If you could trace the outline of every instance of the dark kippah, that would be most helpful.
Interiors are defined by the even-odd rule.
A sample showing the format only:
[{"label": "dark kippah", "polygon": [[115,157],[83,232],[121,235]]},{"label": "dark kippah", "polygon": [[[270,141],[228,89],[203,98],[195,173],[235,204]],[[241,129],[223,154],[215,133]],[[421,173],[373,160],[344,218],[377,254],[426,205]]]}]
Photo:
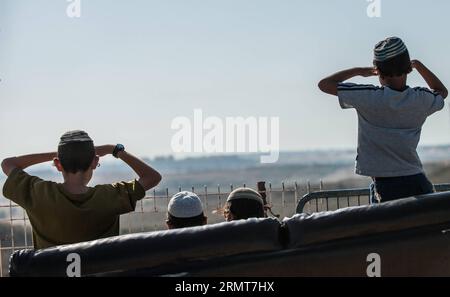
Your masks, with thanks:
[{"label": "dark kippah", "polygon": [[69,143],[80,142],[93,142],[93,141],[86,132],[79,130],[73,130],[75,131],[70,131],[63,134],[60,139],[59,146],[61,146]]}]

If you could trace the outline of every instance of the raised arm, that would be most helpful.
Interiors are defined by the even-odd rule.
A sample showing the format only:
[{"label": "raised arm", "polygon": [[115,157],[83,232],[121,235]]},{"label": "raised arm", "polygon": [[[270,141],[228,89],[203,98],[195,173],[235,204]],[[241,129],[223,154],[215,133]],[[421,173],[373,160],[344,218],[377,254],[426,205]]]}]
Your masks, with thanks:
[{"label": "raised arm", "polygon": [[[117,154],[117,157],[123,161],[134,170],[139,177],[138,181],[146,191],[158,185],[162,178],[160,174],[154,169],[145,163],[145,162],[131,154],[125,151],[122,151]],[[108,154],[112,154],[114,150],[115,146],[113,145],[106,145],[102,146],[96,147],[96,153],[101,157]]]},{"label": "raised arm", "polygon": [[448,90],[447,89],[437,76],[422,63],[420,61],[416,60],[412,60],[411,63],[414,70],[415,68],[424,79],[430,88],[435,92],[441,95],[444,99],[447,98],[448,94]]},{"label": "raised arm", "polygon": [[55,151],[50,153],[45,153],[25,155],[21,156],[8,158],[3,160],[1,166],[4,173],[9,176],[13,170],[17,168],[24,169],[31,166],[42,163],[51,161],[58,155]]},{"label": "raised arm", "polygon": [[365,77],[376,76],[377,74],[375,67],[356,67],[358,68],[353,68],[341,71],[334,74],[321,80],[318,85],[319,89],[325,93],[336,96],[338,92],[338,85],[343,82],[347,80],[356,76],[361,76]]}]

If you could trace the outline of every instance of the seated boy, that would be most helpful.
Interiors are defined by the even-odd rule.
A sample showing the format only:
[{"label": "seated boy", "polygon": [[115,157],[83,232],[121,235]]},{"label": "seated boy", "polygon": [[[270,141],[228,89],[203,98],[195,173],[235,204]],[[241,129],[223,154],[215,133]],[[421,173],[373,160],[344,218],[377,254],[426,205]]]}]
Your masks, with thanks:
[{"label": "seated boy", "polygon": [[243,220],[251,218],[261,218],[266,217],[265,206],[261,194],[254,190],[249,188],[238,188],[230,193],[227,199],[226,205],[224,209],[224,216],[226,221]]},{"label": "seated boy", "polygon": [[184,191],[174,195],[169,202],[168,207],[167,221],[166,222],[169,229],[174,229],[198,226],[207,225],[207,218],[204,214],[203,207],[200,198],[196,194],[191,192]]},{"label": "seated boy", "polygon": [[[417,148],[420,138],[422,127],[427,117],[444,108],[444,99],[448,96],[448,91],[441,81],[425,66],[420,62],[416,60],[411,61],[408,50],[402,40],[394,36],[378,43],[374,50],[374,67],[362,68],[354,68],[342,71],[322,80],[319,84],[319,88],[324,92],[338,97],[342,109],[355,108],[357,112],[359,121],[358,144],[356,163],[356,173],[373,179],[371,190],[372,203],[381,202],[434,192],[433,186],[425,175],[417,152]],[[412,88],[407,85],[407,76],[413,69],[417,70],[431,89],[418,87]],[[382,86],[352,84],[343,82],[356,76],[368,77],[377,75]]]},{"label": "seated boy", "polygon": [[[88,241],[111,236],[119,235],[119,215],[135,210],[136,202],[145,197],[145,192],[158,184],[161,179],[161,175],[142,161],[125,151],[124,145],[107,145],[96,147],[88,134],[82,131],[71,131],[66,133],[61,137],[57,152],[27,155],[5,159],[2,163],[2,169],[8,177],[3,188],[3,196],[15,202],[26,210],[33,229],[34,248],[39,249],[60,245]],[[87,186],[99,162],[99,158],[109,154],[120,159],[130,166],[139,176],[138,180],[101,185],[91,187]],[[44,180],[28,174],[24,171],[27,167],[52,160],[58,171],[62,173],[64,180],[61,184]]]}]

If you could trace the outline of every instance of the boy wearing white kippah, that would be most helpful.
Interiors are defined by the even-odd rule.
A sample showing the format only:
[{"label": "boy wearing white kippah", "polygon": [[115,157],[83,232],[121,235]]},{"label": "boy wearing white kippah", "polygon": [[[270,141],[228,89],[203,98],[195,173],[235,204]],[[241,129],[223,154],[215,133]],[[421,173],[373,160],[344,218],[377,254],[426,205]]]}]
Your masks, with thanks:
[{"label": "boy wearing white kippah", "polygon": [[[422,127],[427,117],[438,111],[442,110],[445,105],[444,100],[448,95],[448,91],[441,81],[425,66],[417,60],[410,60],[408,49],[400,38],[392,37],[379,42],[374,48],[374,67],[354,68],[339,72],[320,81],[319,87],[323,92],[333,95],[338,96],[340,104],[343,109],[355,108],[358,115],[358,145],[356,163],[356,174],[371,177],[373,181],[371,188],[372,203],[388,201],[418,195],[431,193],[435,190],[425,175],[417,150]],[[430,89],[420,87],[412,88],[407,85],[407,76],[413,69],[417,70],[427,83]],[[381,86],[355,84],[343,82],[357,76],[367,77],[378,76]]]},{"label": "boy wearing white kippah", "polygon": [[[53,246],[93,240],[101,238],[119,235],[119,216],[134,210],[138,200],[144,198],[146,191],[156,186],[161,181],[161,175],[147,164],[126,151],[123,145],[113,145],[95,146],[93,141],[85,131],[68,131],[61,137],[57,152],[34,154],[4,159],[2,163],[2,169],[8,177],[3,188],[3,195],[24,208],[28,215],[33,229],[33,242],[36,250]],[[92,178],[93,172],[99,164],[99,158],[108,155],[112,155],[116,158],[121,160],[133,169],[140,179],[127,182],[120,182],[89,187],[88,184]],[[38,177],[27,174],[24,170],[32,165],[53,161],[56,168],[63,175],[64,183],[57,183],[43,180]]]},{"label": "boy wearing white kippah", "polygon": [[200,198],[194,193],[186,191],[177,193],[173,196],[169,202],[168,207],[167,220],[166,222],[169,229],[174,229],[183,228],[206,225],[207,223],[207,217],[204,215],[203,208]]}]

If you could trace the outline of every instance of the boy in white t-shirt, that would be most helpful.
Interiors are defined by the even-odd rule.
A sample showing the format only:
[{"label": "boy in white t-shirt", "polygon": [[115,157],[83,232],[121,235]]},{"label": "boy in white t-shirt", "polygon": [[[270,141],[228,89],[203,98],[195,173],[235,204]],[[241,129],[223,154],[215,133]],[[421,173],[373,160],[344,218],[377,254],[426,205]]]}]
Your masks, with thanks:
[{"label": "boy in white t-shirt", "polygon": [[[379,42],[374,48],[374,67],[360,68],[354,68],[342,71],[324,79],[319,84],[319,88],[324,92],[338,97],[342,109],[355,108],[358,115],[358,154],[356,160],[356,173],[373,179],[371,190],[372,203],[376,202],[393,200],[423,194],[431,193],[435,190],[425,175],[417,150],[422,127],[427,117],[438,111],[443,109],[448,92],[442,82],[425,66],[419,61],[410,59],[409,53],[401,38],[392,37]],[[417,70],[427,83],[430,89],[418,87],[412,88],[407,85],[407,76],[413,69]],[[381,86],[346,83],[343,82],[356,76],[379,76]]]}]

